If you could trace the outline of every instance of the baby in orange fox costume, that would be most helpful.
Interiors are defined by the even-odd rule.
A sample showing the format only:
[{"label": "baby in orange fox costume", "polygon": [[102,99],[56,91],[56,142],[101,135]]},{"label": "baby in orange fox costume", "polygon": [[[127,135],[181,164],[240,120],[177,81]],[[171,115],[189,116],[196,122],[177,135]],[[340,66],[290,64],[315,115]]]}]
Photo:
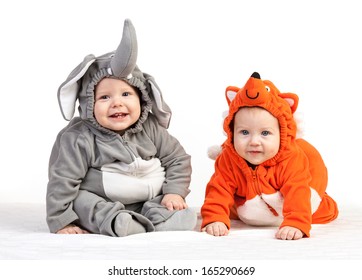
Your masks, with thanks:
[{"label": "baby in orange fox costume", "polygon": [[243,88],[229,86],[226,90],[226,97],[229,107],[229,112],[224,121],[224,130],[228,139],[223,143],[222,148],[215,161],[215,171],[207,185],[204,204],[201,209],[202,221],[201,230],[215,236],[227,235],[230,228],[230,218],[237,218],[250,225],[261,226],[279,226],[274,237],[284,240],[294,240],[310,236],[311,224],[327,223],[337,218],[338,214],[338,208],[336,203],[326,192],[328,178],[327,169],[320,154],[311,144],[304,140],[296,138],[297,128],[293,115],[298,105],[298,95],[291,93],[281,93],[272,82],[261,79],[258,73],[254,72]]}]

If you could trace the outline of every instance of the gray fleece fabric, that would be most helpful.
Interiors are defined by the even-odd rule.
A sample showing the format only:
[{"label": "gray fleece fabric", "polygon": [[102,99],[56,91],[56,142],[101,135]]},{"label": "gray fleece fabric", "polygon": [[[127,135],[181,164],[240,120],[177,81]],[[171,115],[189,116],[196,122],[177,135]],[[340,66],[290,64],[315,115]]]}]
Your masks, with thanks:
[{"label": "gray fleece fabric", "polygon": [[[184,198],[188,195],[191,176],[191,159],[178,140],[167,132],[171,116],[171,110],[165,102],[161,92],[153,77],[141,71],[136,64],[137,56],[137,42],[134,27],[128,19],[124,24],[122,39],[116,51],[97,57],[89,55],[73,70],[64,83],[59,87],[58,94],[59,105],[64,118],[71,122],[58,133],[52,149],[49,162],[49,179],[47,187],[46,203],[47,215],[46,219],[51,232],[56,232],[72,222],[92,232],[113,236],[125,236],[131,234],[154,231],[157,225],[174,217],[175,211],[169,211],[159,204],[164,194],[178,194]],[[123,80],[137,88],[141,94],[141,115],[138,121],[122,135],[118,134],[99,125],[93,115],[94,99],[94,90],[97,83],[106,77],[110,77]],[[194,213],[187,211],[172,222],[163,225],[162,230],[194,229]],[[73,116],[76,102],[78,102],[79,116]]]}]

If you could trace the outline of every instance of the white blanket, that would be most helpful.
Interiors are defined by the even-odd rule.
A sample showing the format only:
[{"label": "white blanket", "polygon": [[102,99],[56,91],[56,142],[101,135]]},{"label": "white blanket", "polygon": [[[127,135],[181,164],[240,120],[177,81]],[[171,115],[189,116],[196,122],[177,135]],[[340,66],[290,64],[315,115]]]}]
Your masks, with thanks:
[{"label": "white blanket", "polygon": [[[185,274],[184,269],[194,274],[179,278],[142,276],[137,277],[128,275],[130,279],[199,279],[207,275],[208,279],[235,279],[235,275],[215,275],[222,273],[221,269],[231,267],[239,273],[245,271],[250,273],[250,269],[255,269],[255,275],[250,275],[249,279],[289,279],[292,273],[294,279],[303,279],[312,275],[316,277],[341,276],[352,273],[359,273],[362,257],[362,207],[340,207],[340,217],[330,224],[312,226],[311,237],[296,241],[282,241],[274,238],[275,227],[248,227],[240,221],[232,221],[232,229],[227,237],[214,237],[199,231],[201,220],[199,216],[198,224],[194,231],[157,232],[141,234],[120,238],[93,234],[77,235],[59,235],[49,233],[45,220],[45,205],[39,204],[17,203],[13,204],[7,203],[0,205],[0,278],[5,279],[23,279],[34,276],[38,279],[66,279],[70,274],[72,279],[79,277],[83,279],[106,279],[114,273],[136,273],[132,269],[147,268],[157,272],[172,271],[172,266]],[[118,276],[126,280],[126,275]]]},{"label": "white blanket", "polygon": [[312,260],[341,260],[362,259],[362,207],[341,208],[339,217],[330,224],[312,226],[311,237],[296,241],[283,241],[273,238],[276,228],[270,227],[253,227],[247,226],[240,221],[232,221],[232,228],[228,236],[222,237],[214,237],[198,231],[201,221],[199,217],[197,228],[193,231],[173,232],[157,232],[134,235],[122,238],[103,236],[94,234],[80,235],[59,235],[49,233],[45,220],[45,206],[40,204],[17,204],[0,204],[0,260],[47,260],[51,259],[78,260],[110,260],[114,259],[137,260],[161,259],[170,260],[213,260],[217,259],[232,260]]}]

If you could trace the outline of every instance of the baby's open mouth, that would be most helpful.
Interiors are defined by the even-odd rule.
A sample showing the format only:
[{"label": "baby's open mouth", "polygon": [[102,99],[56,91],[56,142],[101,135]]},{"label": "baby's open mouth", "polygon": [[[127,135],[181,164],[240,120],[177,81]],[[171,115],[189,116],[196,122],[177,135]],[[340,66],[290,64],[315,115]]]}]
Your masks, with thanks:
[{"label": "baby's open mouth", "polygon": [[113,114],[109,117],[114,118],[123,118],[127,116],[127,114],[125,113],[117,113]]}]

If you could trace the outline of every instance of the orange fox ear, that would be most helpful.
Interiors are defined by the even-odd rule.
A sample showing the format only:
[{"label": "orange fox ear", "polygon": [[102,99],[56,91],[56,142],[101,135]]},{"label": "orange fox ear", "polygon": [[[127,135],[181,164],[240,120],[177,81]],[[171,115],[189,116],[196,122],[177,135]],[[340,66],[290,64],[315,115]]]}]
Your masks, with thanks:
[{"label": "orange fox ear", "polygon": [[225,94],[228,105],[230,106],[230,104],[237,94],[240,89],[240,88],[233,86],[228,86],[226,89],[226,90]]},{"label": "orange fox ear", "polygon": [[295,112],[298,106],[299,98],[296,94],[290,93],[280,93],[279,96],[285,100],[286,101],[287,101],[291,108],[293,114]]}]

